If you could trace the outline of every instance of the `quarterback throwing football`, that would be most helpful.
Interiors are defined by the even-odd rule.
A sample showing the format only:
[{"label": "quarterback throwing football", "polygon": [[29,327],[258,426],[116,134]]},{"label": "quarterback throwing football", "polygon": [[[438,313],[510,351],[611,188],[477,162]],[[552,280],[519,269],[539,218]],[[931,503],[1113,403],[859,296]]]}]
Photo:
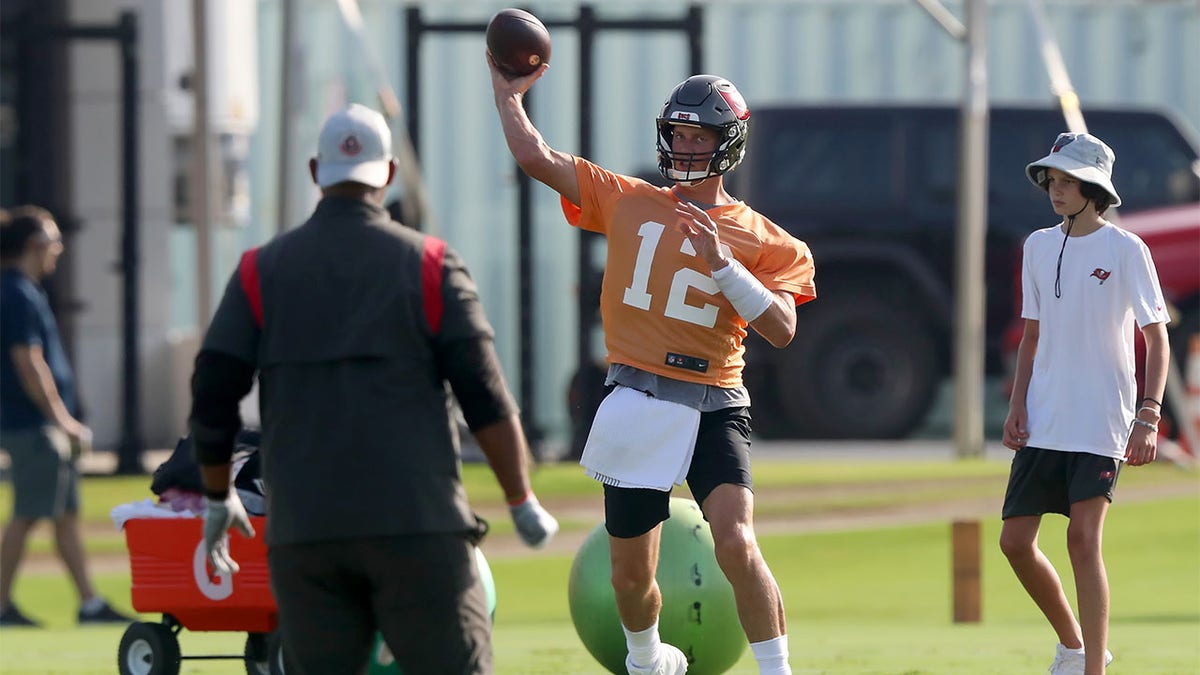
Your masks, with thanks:
[{"label": "quarterback throwing football", "polygon": [[722,177],[739,164],[745,150],[750,112],[731,82],[712,75],[694,75],[673,88],[656,120],[659,172],[673,184],[669,189],[613,172],[549,146],[524,112],[522,97],[547,68],[509,80],[489,57],[495,101],[508,147],[523,171],[559,193],[570,224],[608,237],[601,306],[609,367],[607,383],[614,386],[596,413],[581,462],[590,475],[604,484],[606,526],[610,541],[613,587],[628,646],[628,673],[674,675],[686,672],[687,661],[682,651],[659,640],[658,617],[662,599],[655,577],[662,523],[668,516],[671,489],[686,482],[711,526],[717,561],[733,588],[740,620],[762,674],[790,674],[784,609],[779,588],[761,554],[753,528],[749,396],[742,382],[744,339],[750,327],[775,347],[785,347],[795,335],[797,306],[815,298],[813,261],[807,246],[727,192]]}]

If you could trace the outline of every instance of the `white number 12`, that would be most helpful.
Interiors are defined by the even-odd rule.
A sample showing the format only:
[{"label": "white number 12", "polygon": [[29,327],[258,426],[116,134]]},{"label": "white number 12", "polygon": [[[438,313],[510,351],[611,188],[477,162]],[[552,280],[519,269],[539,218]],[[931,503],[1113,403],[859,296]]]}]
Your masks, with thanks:
[{"label": "white number 12", "polygon": [[[716,283],[710,276],[688,268],[682,268],[673,275],[664,315],[671,318],[710,328],[715,326],[718,309],[716,305],[709,303],[698,306],[687,304],[685,300],[689,288],[694,288],[714,296],[720,292]],[[640,227],[638,235],[641,239],[635,263],[631,285],[624,290],[623,303],[648,312],[652,298],[647,289],[655,252],[666,226],[655,222],[645,222]],[[690,241],[685,238],[679,252],[695,257],[696,253]],[[727,245],[720,244],[726,255],[732,257],[732,253]]]}]

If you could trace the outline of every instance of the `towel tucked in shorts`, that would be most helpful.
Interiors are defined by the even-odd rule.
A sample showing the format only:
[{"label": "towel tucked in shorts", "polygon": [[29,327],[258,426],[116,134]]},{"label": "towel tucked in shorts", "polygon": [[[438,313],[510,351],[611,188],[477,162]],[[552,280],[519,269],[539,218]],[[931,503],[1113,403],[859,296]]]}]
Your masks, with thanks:
[{"label": "towel tucked in shorts", "polygon": [[668,491],[675,485],[682,485],[688,472],[698,433],[700,414],[698,410],[676,403],[657,399],[641,391],[618,385],[602,402],[597,411],[580,462],[589,476],[607,485]]}]

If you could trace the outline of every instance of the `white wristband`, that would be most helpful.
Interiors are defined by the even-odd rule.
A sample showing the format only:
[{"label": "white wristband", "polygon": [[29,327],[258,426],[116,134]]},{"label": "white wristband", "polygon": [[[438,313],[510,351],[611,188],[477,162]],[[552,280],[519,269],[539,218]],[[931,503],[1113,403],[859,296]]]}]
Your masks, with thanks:
[{"label": "white wristband", "polygon": [[761,316],[773,303],[773,294],[735,259],[729,258],[728,265],[712,273],[712,277],[723,294],[742,318],[749,324]]}]

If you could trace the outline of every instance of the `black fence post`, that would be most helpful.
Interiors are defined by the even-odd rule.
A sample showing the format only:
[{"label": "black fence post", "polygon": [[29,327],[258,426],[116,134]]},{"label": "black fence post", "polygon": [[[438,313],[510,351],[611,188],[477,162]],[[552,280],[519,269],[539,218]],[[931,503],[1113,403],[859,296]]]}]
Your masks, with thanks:
[{"label": "black fence post", "polygon": [[121,12],[118,28],[122,71],[122,219],[121,267],[123,276],[123,422],[116,472],[120,474],[139,474],[145,471],[142,463],[143,439],[141,434],[139,321],[140,259],[139,126],[140,110],[138,96],[139,85],[138,18],[134,11]]}]

